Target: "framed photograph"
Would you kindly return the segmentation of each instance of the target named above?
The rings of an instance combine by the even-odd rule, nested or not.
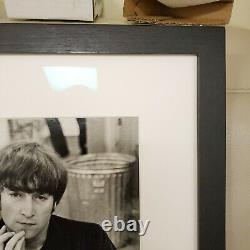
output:
[[[107,235],[117,249],[145,250],[158,249],[181,250],[225,250],[225,49],[225,31],[223,27],[123,25],[49,24],[30,24],[0,24],[0,133],[1,137],[0,148],[19,141],[37,142],[49,146],[68,164],[69,187],[54,213],[68,219],[98,223],[104,228],[108,225]],[[95,197],[95,203],[91,203]]]

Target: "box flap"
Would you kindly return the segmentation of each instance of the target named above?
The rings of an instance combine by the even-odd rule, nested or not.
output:
[[[214,24],[223,25],[228,23],[230,19],[232,11],[233,4],[233,0],[227,0],[194,6],[181,8],[170,8],[162,4],[156,0],[124,0],[124,16],[130,21],[134,21],[140,23],[148,23],[171,24]]]

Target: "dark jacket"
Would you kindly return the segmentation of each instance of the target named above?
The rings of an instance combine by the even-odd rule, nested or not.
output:
[[[92,223],[80,222],[67,219],[52,215],[50,221],[47,236],[46,242],[41,250],[116,250],[116,249],[110,240],[107,235],[99,225]],[[3,224],[3,221],[1,221],[0,224]]]

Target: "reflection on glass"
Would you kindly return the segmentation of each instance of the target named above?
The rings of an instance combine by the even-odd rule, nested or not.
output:
[[[43,67],[44,72],[49,83],[52,89],[56,91],[63,91],[70,88],[74,86],[83,86],[95,91],[96,91],[98,87],[97,84],[97,72],[96,68],[80,67],[55,67],[50,66],[46,67]]]

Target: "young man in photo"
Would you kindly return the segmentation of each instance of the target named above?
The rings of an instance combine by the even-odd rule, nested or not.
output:
[[[116,249],[106,234],[99,225],[93,223],[79,222],[59,217],[52,214],[59,202],[66,188],[67,182],[67,172],[63,165],[62,161],[53,153],[46,148],[36,143],[16,143],[3,148],[0,152],[0,195],[1,215],[2,219],[0,222],[0,250],[114,250]]]

